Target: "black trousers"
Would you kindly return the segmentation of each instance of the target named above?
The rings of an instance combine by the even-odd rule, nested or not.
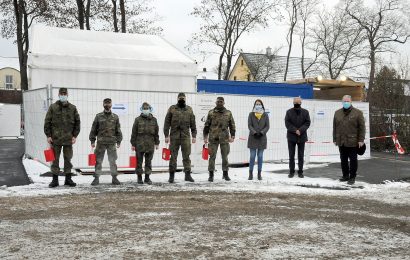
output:
[[[296,144],[298,147],[298,173],[303,173],[304,158],[305,142],[301,142],[299,143],[288,140],[289,161],[289,167],[290,173],[295,173],[295,158]]]
[[[355,178],[357,173],[358,165],[357,147],[351,147],[339,146],[340,157],[341,161],[341,165],[343,176],[343,177],[348,178]],[[349,163],[349,159],[350,161],[350,166]]]

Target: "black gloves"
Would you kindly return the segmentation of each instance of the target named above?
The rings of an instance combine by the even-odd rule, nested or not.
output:
[[[254,132],[254,137],[257,138],[259,138],[263,136],[264,135],[260,132],[256,132],[255,134]]]

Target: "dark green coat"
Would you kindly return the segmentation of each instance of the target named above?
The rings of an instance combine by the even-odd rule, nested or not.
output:
[[[68,102],[63,104],[61,101],[57,101],[49,107],[48,111],[45,118],[44,125],[44,132],[47,137],[52,137],[54,145],[72,145],[72,138],[78,136],[80,132],[80,117],[76,107],[72,104]]]
[[[334,115],[333,126],[333,140],[337,146],[354,147],[358,147],[358,142],[364,142],[366,130],[364,117],[362,111],[353,107],[347,110],[341,109],[337,110]]]
[[[95,143],[96,139],[98,140],[98,143],[105,144],[120,144],[123,138],[120,125],[119,118],[117,115],[111,112],[101,112],[96,115],[94,120],[92,126],[89,136],[90,143]]]
[[[188,139],[192,134],[192,138],[196,138],[197,132],[195,116],[191,107],[186,105],[184,108],[181,108],[177,105],[172,105],[168,110],[165,118],[164,127],[164,133],[165,137],[169,137],[172,139]],[[191,134],[189,133],[191,129]]]
[[[235,136],[236,128],[234,120],[231,112],[225,108],[221,110],[215,109],[210,110],[207,116],[203,132],[204,138],[208,137],[210,143],[228,143],[230,137]]]
[[[133,125],[131,139],[130,141],[132,146],[136,147],[136,152],[142,152],[146,153],[150,152],[154,152],[154,146],[160,144],[159,137],[159,127],[157,121],[157,119],[151,115],[147,116],[141,114],[140,116],[136,118]]]

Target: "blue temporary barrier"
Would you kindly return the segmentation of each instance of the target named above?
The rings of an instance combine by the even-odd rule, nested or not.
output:
[[[299,96],[305,99],[313,99],[313,85],[308,83],[304,84],[274,83],[259,82],[237,81],[212,80],[199,79],[197,82],[197,92],[213,93],[234,94],[250,95],[263,96],[277,96],[294,97]]]

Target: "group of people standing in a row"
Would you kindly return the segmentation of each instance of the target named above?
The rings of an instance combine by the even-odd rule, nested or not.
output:
[[[59,100],[50,106],[45,118],[44,129],[48,142],[54,150],[55,158],[51,165],[51,170],[53,177],[50,187],[58,187],[59,159],[63,151],[64,165],[65,185],[73,187],[77,185],[71,178],[73,146],[80,131],[80,116],[75,106],[68,102],[68,92],[66,88],[59,88]],[[179,149],[182,153],[185,181],[194,182],[191,173],[191,144],[196,144],[197,130],[194,112],[191,107],[186,104],[186,97],[185,93],[179,93],[177,103],[169,108],[165,118],[164,127],[165,144],[169,144],[171,154],[169,164],[169,183],[174,183]],[[335,112],[333,127],[333,142],[339,147],[343,176],[340,180],[353,184],[356,176],[357,166],[357,149],[363,145],[365,134],[365,126],[362,112],[351,105],[351,96],[343,96],[343,108]],[[96,156],[95,174],[91,185],[98,185],[105,153],[107,151],[113,185],[119,185],[117,166],[117,150],[120,146],[123,138],[118,115],[111,112],[112,100],[106,97],[103,101],[104,111],[95,116],[89,136],[90,142]],[[225,102],[223,97],[217,97],[215,108],[211,109],[207,116],[203,132],[204,142],[209,148],[209,159],[208,166],[209,176],[208,181],[214,182],[215,162],[218,148],[221,147],[223,179],[230,182],[228,157],[230,150],[230,143],[234,142],[236,130],[235,122],[231,111],[225,108]],[[136,174],[138,184],[152,184],[150,177],[152,170],[151,162],[155,151],[159,148],[159,126],[157,120],[152,113],[152,106],[145,101],[140,108],[141,114],[135,118],[130,141],[137,158]],[[304,151],[310,120],[309,112],[301,107],[302,101],[299,97],[293,99],[294,107],[286,111],[285,122],[287,130],[289,157],[289,179],[295,176],[295,159],[296,145],[298,148],[298,177],[303,178]],[[249,171],[249,180],[253,180],[253,173],[256,156],[258,164],[257,180],[262,180],[262,174],[263,153],[267,146],[267,134],[270,128],[269,119],[262,100],[257,99],[248,117],[248,125],[249,131],[248,146],[250,150]],[[146,164],[143,170],[143,160]],[[145,173],[144,181],[141,176]]]

